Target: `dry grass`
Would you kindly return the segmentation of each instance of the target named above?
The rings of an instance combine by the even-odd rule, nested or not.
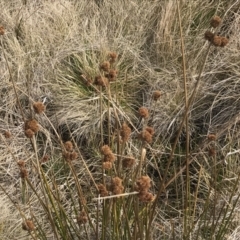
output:
[[[229,38],[229,43],[224,49],[211,46],[195,96],[189,110],[188,124],[184,125],[170,167],[166,169],[171,150],[185,111],[185,100],[181,42],[176,1],[171,0],[153,1],[140,0],[126,1],[79,1],[69,0],[51,1],[47,0],[35,1],[0,0],[0,25],[4,26],[5,34],[1,36],[0,81],[0,131],[1,135],[0,150],[0,176],[1,186],[5,189],[16,206],[21,209],[20,214],[7,199],[5,194],[0,189],[0,201],[4,210],[0,220],[0,239],[27,239],[26,232],[22,231],[22,219],[31,218],[46,235],[46,239],[55,239],[43,210],[39,206],[39,200],[35,192],[41,194],[43,185],[47,182],[52,188],[56,183],[61,193],[61,200],[69,218],[75,218],[73,207],[81,194],[76,191],[76,177],[87,201],[87,207],[94,226],[98,226],[101,233],[101,225],[97,225],[95,212],[98,207],[92,199],[97,197],[97,192],[91,177],[98,183],[102,181],[100,146],[111,138],[111,148],[119,155],[130,155],[139,160],[143,157],[143,146],[147,150],[145,161],[141,170],[150,176],[153,181],[152,193],[157,194],[161,180],[166,172],[165,191],[158,200],[154,214],[152,239],[183,239],[184,229],[184,199],[186,192],[185,152],[186,148],[186,126],[190,135],[189,198],[188,235],[185,239],[238,239],[239,225],[239,190],[237,186],[239,171],[239,81],[240,77],[239,38],[240,15],[238,1],[233,0],[229,1],[181,1],[180,11],[185,48],[187,89],[190,96],[194,89],[209,46],[203,35],[210,28],[209,23],[213,15],[219,15],[224,20],[216,32]],[[92,84],[86,84],[86,79],[93,82],[96,75],[102,74],[98,66],[107,59],[110,51],[118,53],[118,60],[115,66],[118,71],[117,80],[111,84],[111,92],[104,90],[99,94],[100,89]],[[40,125],[40,130],[36,136],[37,148],[33,151],[34,142],[28,140],[24,134],[24,121],[14,92],[13,83],[14,82],[25,120],[35,116]],[[109,121],[111,126],[126,122],[132,129],[131,139],[124,145],[123,153],[118,151],[117,138],[113,129],[108,128]],[[64,142],[73,139],[80,154],[77,160],[73,162],[73,170],[62,159],[62,148],[60,139]],[[148,124],[154,128],[153,142],[144,146],[139,143],[137,136],[142,128]],[[19,177],[19,168],[17,162],[21,159],[25,161],[33,189]],[[35,101],[44,101],[46,108],[45,115],[35,115],[32,106]],[[49,161],[43,166],[46,182],[40,180],[41,172],[38,163],[45,155],[49,155]],[[149,108],[150,117],[147,121],[139,118],[138,109],[142,106]],[[84,238],[94,239],[91,224],[86,224]],[[153,101],[152,92],[159,89],[162,95],[158,101]],[[215,134],[218,140],[211,142],[207,141],[208,134]],[[209,148],[214,148],[216,152],[216,157],[209,157]],[[12,135],[9,139],[4,137],[5,131],[9,131]],[[84,236],[77,235],[73,238],[80,239]]]

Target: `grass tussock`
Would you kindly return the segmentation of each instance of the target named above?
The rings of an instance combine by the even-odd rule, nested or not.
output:
[[[0,89],[0,168],[0,201],[1,205],[0,232],[1,239],[125,239],[238,239],[239,231],[239,116],[239,79],[240,75],[239,40],[239,3],[235,1],[156,1],[136,0],[128,2],[120,0],[110,1],[77,1],[71,0],[49,1],[12,1],[0,0],[0,46],[1,50],[0,67],[1,84]]]

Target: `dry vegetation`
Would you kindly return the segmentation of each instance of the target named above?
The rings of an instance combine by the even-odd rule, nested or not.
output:
[[[191,0],[134,0],[130,1],[116,0],[112,1],[102,0],[41,0],[37,1],[21,0],[0,0],[0,74],[1,81],[0,90],[0,202],[1,206],[0,227],[0,239],[135,239],[228,239],[234,240],[239,239],[240,179],[239,159],[240,145],[239,140],[240,80],[240,3],[236,0]],[[222,19],[219,26],[217,17],[210,26],[211,18],[217,15]]]

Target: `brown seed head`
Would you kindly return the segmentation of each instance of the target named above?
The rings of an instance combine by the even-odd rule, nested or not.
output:
[[[4,133],[3,134],[6,139],[12,138],[10,137],[12,136],[11,133],[9,131],[4,131]]]
[[[103,197],[110,195],[109,194],[106,188],[107,187],[102,184],[99,184],[97,185],[100,196]]]
[[[74,151],[72,153],[71,151],[69,158],[70,156],[70,160],[76,160],[78,157],[78,153]]]
[[[118,73],[117,70],[112,69],[110,70],[109,71],[106,75],[105,73],[105,77],[107,77],[110,83],[111,82],[113,81],[116,80],[117,74]]]
[[[110,59],[110,63],[114,63],[116,61],[117,57],[117,53],[113,52],[110,52],[108,55]]]
[[[71,141],[66,141],[64,144],[64,146],[67,152],[68,151],[73,151],[73,145]]]
[[[83,209],[83,211],[81,211],[79,215],[77,217],[77,222],[79,225],[84,224],[86,224],[88,220],[88,218],[86,213]]]
[[[34,102],[33,105],[34,112],[37,114],[41,114],[42,113],[45,111],[45,105],[41,102]]]
[[[35,133],[37,133],[39,131],[39,127],[38,122],[34,119],[30,119],[32,120],[27,120],[25,123],[25,130],[31,129],[29,130],[31,130]]]
[[[123,157],[122,164],[123,168],[129,168],[133,167],[136,161],[133,157],[125,157],[124,159]]]
[[[108,154],[104,155],[103,161],[106,162],[112,162],[113,163],[114,162],[116,158],[114,154],[112,153],[110,154]]]
[[[161,94],[161,92],[159,91],[154,91],[152,95],[153,100],[156,101],[160,98]]]
[[[106,72],[109,72],[110,68],[110,62],[108,61],[104,61],[104,62],[100,64],[99,68],[101,69],[99,70],[102,70]]]
[[[49,155],[44,155],[41,160],[41,163],[44,163],[48,161],[49,159]]]
[[[124,189],[123,185],[122,184],[122,179],[118,178],[120,177],[116,177],[112,179],[111,186],[110,186],[112,193],[116,195],[119,194],[123,193]]]
[[[214,46],[218,47],[222,45],[222,37],[215,35],[214,36],[211,42]]]
[[[214,134],[209,134],[207,137],[209,141],[216,141],[216,135]]]
[[[210,42],[212,42],[214,35],[211,31],[209,31],[209,30],[205,32],[204,37],[204,38]]]
[[[34,136],[34,132],[30,129],[26,129],[28,130],[25,130],[25,136],[28,138],[32,138]]]
[[[26,220],[26,221],[22,223],[22,229],[26,231],[33,231],[35,228],[34,223],[30,220]]]
[[[221,18],[219,16],[215,16],[211,19],[210,24],[213,28],[215,28],[219,26],[221,22]]]
[[[139,113],[141,117],[146,118],[150,117],[149,116],[149,113],[147,108],[145,107],[140,107],[139,109]]]
[[[100,86],[104,87],[108,86],[108,79],[104,77],[100,76],[96,76],[94,82],[94,84],[98,85],[96,86]]]
[[[108,162],[103,162],[102,166],[104,168],[102,169],[108,170],[112,169],[112,162],[106,161]]]
[[[154,135],[154,129],[151,127],[148,126],[144,129],[152,135]]]
[[[131,128],[124,122],[122,125],[122,127],[120,131],[120,135],[122,139],[122,140],[124,143],[128,141],[131,133]]]
[[[21,169],[20,167],[20,176],[23,180],[24,179],[28,177],[28,172],[26,168],[22,167]]]
[[[107,155],[112,153],[112,152],[109,146],[107,145],[103,145],[101,148],[101,152],[103,155]]]
[[[136,190],[140,192],[144,191],[148,191],[151,186],[151,179],[147,176],[143,176],[139,178],[136,182]]]
[[[152,134],[150,133],[148,132],[150,131],[144,130],[141,132],[140,131],[139,138],[143,141],[144,141],[148,143],[151,143],[152,141]]]
[[[212,157],[216,155],[216,151],[214,147],[211,147],[208,152],[208,154],[211,158]]]
[[[4,35],[5,34],[5,30],[3,26],[0,26],[0,35]]]
[[[18,161],[17,162],[17,163],[20,168],[25,167],[25,161],[21,160],[20,160]]]
[[[224,37],[221,37],[221,43],[220,47],[223,47],[227,45],[229,41],[228,38]]]
[[[141,191],[143,192],[140,192],[138,196],[140,201],[145,202],[152,202],[155,198],[152,193],[145,191]]]

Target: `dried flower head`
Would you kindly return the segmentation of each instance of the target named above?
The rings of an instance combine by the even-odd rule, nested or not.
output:
[[[37,114],[41,114],[42,113],[45,111],[45,105],[41,102],[34,102],[33,105],[34,112]]]
[[[20,160],[18,161],[17,162],[18,166],[21,168],[25,167],[25,161],[21,160]]]
[[[140,131],[139,138],[143,141],[144,141],[148,143],[151,143],[152,141],[152,134],[150,133],[148,132],[150,131],[144,130],[141,132]]]
[[[48,162],[49,158],[49,155],[44,155],[41,160],[41,163],[45,163]]]
[[[122,186],[122,182],[123,180],[118,177],[114,177],[116,178],[112,178],[112,180],[110,188],[113,194],[115,194],[115,195],[123,193],[124,189],[123,184]]]
[[[4,35],[5,34],[5,30],[3,26],[0,26],[0,35]]]
[[[32,120],[27,120],[25,123],[25,127],[24,125],[25,130],[31,129],[29,130],[31,130],[35,133],[37,133],[39,131],[39,127],[38,122],[34,119],[30,119]]]
[[[148,191],[151,186],[151,179],[147,176],[141,176],[136,182],[136,191],[142,192],[143,191]]]
[[[145,202],[150,202],[154,201],[155,198],[152,193],[145,191],[143,191],[139,193],[138,196],[140,201]]]
[[[145,107],[140,107],[139,109],[139,113],[141,117],[146,118],[150,117],[149,116],[149,113],[147,108]]]
[[[28,177],[28,172],[26,168],[22,167],[21,169],[20,167],[20,176],[23,180],[24,179]]]
[[[223,47],[227,45],[229,41],[228,38],[224,37],[221,37],[221,43],[220,47]]]
[[[111,82],[113,81],[116,80],[117,74],[118,73],[117,70],[113,69],[109,70],[109,71],[106,75],[105,73],[105,77],[107,77],[110,83]]]
[[[117,53],[113,52],[110,52],[108,55],[110,59],[110,63],[114,63],[116,61],[117,57]]]
[[[73,151],[73,145],[71,141],[66,141],[64,144],[64,146],[67,152],[68,151]]]
[[[123,158],[122,162],[122,166],[125,168],[129,168],[133,167],[136,161],[135,158],[131,157],[127,157]]]
[[[127,142],[130,136],[131,132],[131,128],[124,122],[122,125],[122,127],[120,131],[120,135],[122,139],[123,142]]]
[[[112,153],[110,154],[108,154],[104,155],[103,161],[105,162],[109,162],[113,163],[114,162],[116,158],[114,154]]]
[[[97,185],[100,196],[103,197],[110,195],[109,194],[106,188],[107,187],[102,184],[99,184]]]
[[[4,131],[4,133],[3,134],[6,139],[12,138],[10,137],[12,136],[11,133],[9,131]]]
[[[22,229],[26,231],[33,231],[35,228],[33,221],[29,220],[24,220],[26,221],[22,223]]]
[[[112,153],[112,152],[109,146],[107,145],[103,145],[101,148],[101,152],[103,155],[107,155]]]
[[[154,135],[154,129],[152,127],[148,126],[146,126],[145,130],[151,134],[152,135]]]
[[[100,64],[99,68],[101,69],[99,70],[102,70],[106,72],[109,72],[110,68],[110,62],[108,61],[104,61],[104,62]]]
[[[34,132],[30,129],[26,129],[28,130],[25,130],[25,136],[28,138],[32,138],[34,136]]]
[[[108,84],[108,79],[105,77],[100,76],[96,76],[94,81],[94,85],[95,84],[98,86],[106,87]]]
[[[210,24],[213,28],[215,28],[219,26],[221,22],[221,18],[219,16],[215,16],[211,19]]]
[[[152,95],[153,100],[156,101],[160,98],[161,94],[161,92],[159,91],[154,91]]]
[[[86,213],[83,209],[77,217],[77,222],[79,225],[87,223],[88,219],[88,218]]]
[[[215,35],[214,36],[211,42],[213,45],[218,47],[221,46],[222,42],[222,37]]]
[[[214,36],[214,32],[213,34],[212,32],[208,30],[208,31],[205,32],[204,37],[204,38],[210,42],[212,42]]]
[[[208,151],[208,155],[211,157],[214,157],[216,155],[216,151],[215,147],[211,147]]]
[[[102,169],[108,170],[112,169],[112,162],[106,161],[108,162],[103,162],[102,166],[104,168]]]
[[[78,157],[78,153],[74,151],[72,153],[71,151],[69,158],[70,156],[70,160],[72,160],[72,161],[77,159]]]
[[[216,135],[214,134],[209,134],[207,137],[209,141],[216,141]]]

